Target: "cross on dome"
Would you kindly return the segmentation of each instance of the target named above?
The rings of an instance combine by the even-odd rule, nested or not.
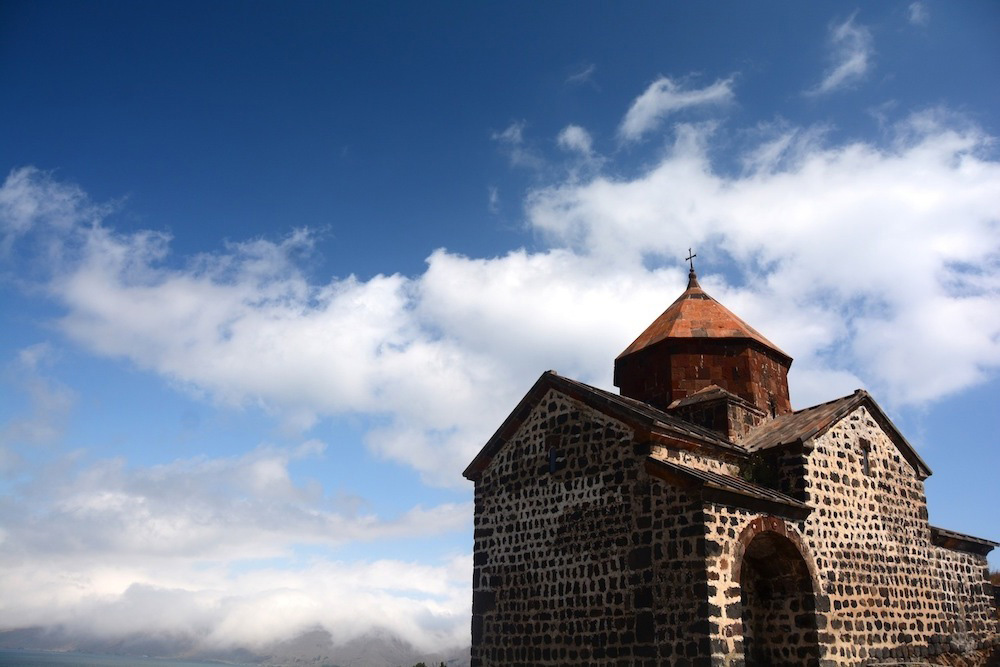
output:
[[[700,287],[693,264],[693,258],[698,256],[694,253],[693,253],[691,248],[689,248],[689,254],[686,259],[690,264],[688,288],[689,289],[697,287]]]

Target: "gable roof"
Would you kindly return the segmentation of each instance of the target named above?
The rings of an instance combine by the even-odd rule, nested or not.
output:
[[[775,352],[790,364],[792,360],[790,356],[701,289],[693,268],[689,275],[688,288],[619,355],[619,359],[649,347],[667,339],[711,338],[744,339],[754,341]]]
[[[794,444],[801,444],[824,433],[842,418],[858,407],[864,405],[917,473],[921,480],[932,474],[931,470],[866,390],[859,389],[850,395],[788,414],[779,416],[754,429],[740,444],[747,450],[753,452]]]
[[[619,395],[561,376],[551,370],[543,373],[465,470],[462,476],[475,481],[496,454],[527,418],[531,411],[542,399],[549,389],[554,389],[634,428],[639,439],[646,434],[662,435],[695,444],[724,450],[737,455],[745,455],[743,448],[734,444],[715,431],[693,424],[637,400]]]

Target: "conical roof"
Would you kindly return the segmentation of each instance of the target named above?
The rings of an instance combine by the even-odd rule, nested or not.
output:
[[[666,339],[712,338],[717,339],[749,339],[761,344],[791,361],[791,357],[709,295],[700,287],[693,267],[689,274],[689,282],[686,290],[624,351],[619,355],[619,359],[654,345]]]

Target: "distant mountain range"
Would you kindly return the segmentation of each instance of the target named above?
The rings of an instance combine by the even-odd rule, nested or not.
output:
[[[436,667],[442,662],[451,667],[469,667],[469,648],[465,647],[446,652],[430,653],[421,652],[401,638],[386,630],[376,630],[342,644],[335,645],[329,632],[319,628],[254,651],[242,648],[223,651],[210,651],[199,647],[195,639],[187,636],[133,636],[111,640],[97,639],[75,635],[62,629],[37,627],[0,632],[0,647],[39,650],[75,651],[122,656],[148,656],[218,661],[228,663],[257,665],[268,667],[411,667],[419,662]]]

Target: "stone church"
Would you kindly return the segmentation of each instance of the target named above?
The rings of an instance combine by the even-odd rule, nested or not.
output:
[[[463,473],[476,484],[471,665],[840,665],[913,664],[982,665],[1000,641],[985,556],[997,543],[929,525],[923,481],[932,471],[868,393],[861,391],[801,410],[791,409],[787,380],[791,357],[707,294],[699,285],[692,263],[687,290],[614,360],[615,394],[548,372],[541,376]]]

